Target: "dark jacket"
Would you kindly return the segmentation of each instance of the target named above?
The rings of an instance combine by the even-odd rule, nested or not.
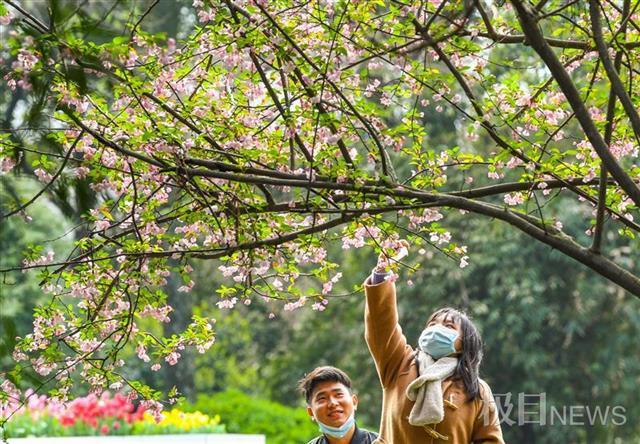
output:
[[[358,429],[356,425],[355,433],[350,442],[350,444],[372,444],[376,439],[378,435],[375,433],[367,431],[368,430]],[[329,442],[325,436],[322,435],[312,440],[307,444],[328,444]]]

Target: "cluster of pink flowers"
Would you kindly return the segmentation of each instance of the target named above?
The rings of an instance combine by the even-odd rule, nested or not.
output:
[[[97,429],[104,434],[108,433],[112,428],[116,430],[120,428],[124,423],[130,424],[143,419],[145,408],[141,406],[137,409],[132,403],[130,398],[119,393],[111,398],[109,392],[105,392],[99,397],[93,394],[73,400],[59,417],[60,423],[64,426],[72,426],[79,422],[87,425],[92,428]]]
[[[31,389],[26,390],[23,397],[11,382],[5,380],[0,386],[9,396],[8,401],[0,402],[0,417],[9,417],[13,415],[26,415],[35,420],[45,417],[56,418],[63,427],[82,426],[97,430],[104,435],[113,430],[117,430],[124,426],[143,420],[146,409],[144,403],[137,407],[132,402],[133,396],[125,396],[119,393],[112,397],[108,392],[104,392],[99,397],[94,394],[78,398],[68,403],[64,403],[57,398],[44,395],[39,395]]]
[[[409,228],[413,229],[417,228],[423,224],[428,223],[435,222],[443,218],[443,216],[438,210],[430,208],[425,208],[420,216],[412,212],[408,216],[410,222],[409,224]]]
[[[354,232],[347,235],[342,239],[342,249],[348,249],[352,247],[357,248],[362,248],[365,244],[365,239],[368,237],[376,239],[380,234],[380,229],[375,226],[368,226],[360,225]]]
[[[38,258],[32,260],[28,260],[28,259],[23,260],[23,265],[26,267],[31,267],[45,265],[50,263],[53,262],[55,254],[53,251],[49,251],[46,255],[43,255]]]
[[[525,199],[524,200],[525,196],[523,193],[519,192],[515,192],[513,193],[509,193],[504,196],[504,202],[508,205],[515,206],[513,205],[518,205],[524,203]]]
[[[0,158],[0,174],[4,174],[9,172],[10,171],[14,168],[16,164],[14,159],[10,157],[7,157],[3,156],[1,157]]]
[[[333,277],[328,281],[323,284],[322,295],[326,295],[332,290],[333,286],[333,284],[337,283],[340,278],[342,277],[342,273],[340,272]]]

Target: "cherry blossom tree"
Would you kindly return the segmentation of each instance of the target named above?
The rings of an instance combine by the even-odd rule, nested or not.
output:
[[[73,18],[57,28],[15,0],[6,0],[0,23],[10,31],[2,49],[4,80],[13,93],[30,94],[44,81],[51,86],[44,98],[53,128],[46,136],[62,149],[63,156],[40,151],[34,139],[14,137],[18,127],[0,135],[2,172],[8,174],[22,162],[30,161],[43,190],[30,199],[3,206],[2,218],[29,218],[29,206],[57,181],[85,178],[100,198],[85,216],[84,234],[69,257],[35,248],[22,263],[2,271],[38,272],[52,303],[35,311],[33,332],[22,339],[13,355],[19,366],[10,379],[28,366],[57,385],[56,396],[67,395],[76,371],[97,390],[128,384],[154,404],[161,394],[128,378],[119,351],[131,342],[141,362],[155,370],[176,363],[186,346],[205,352],[214,342],[213,320],[196,316],[185,332],[165,339],[152,334],[145,319],[168,322],[172,315],[165,289],[169,275],[180,275],[184,282],[177,292],[189,292],[197,283],[190,275],[194,261],[217,259],[228,284],[217,289],[218,307],[227,308],[262,297],[290,310],[306,306],[322,311],[342,275],[336,258],[327,256],[329,242],[341,243],[343,249],[370,247],[391,256],[405,238],[417,249],[435,249],[463,267],[474,259],[461,234],[447,230],[447,216],[454,212],[501,221],[570,257],[636,296],[640,296],[638,269],[623,252],[637,247],[640,169],[638,151],[640,97],[634,77],[639,67],[637,4],[593,1],[490,2],[486,1],[334,1],[194,0],[197,28],[180,42],[144,31],[144,13],[122,36],[105,43],[86,42],[77,34]],[[455,124],[458,136],[452,144],[434,143],[428,131],[432,117]],[[562,213],[568,206],[582,215],[583,226],[563,227]],[[13,394],[8,379],[2,389]],[[76,81],[80,71],[88,81]]]

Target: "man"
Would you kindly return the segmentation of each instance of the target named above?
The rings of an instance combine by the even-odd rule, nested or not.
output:
[[[323,366],[314,369],[299,381],[299,388],[306,400],[308,413],[313,421],[317,422],[322,435],[312,440],[307,444],[372,444],[377,439],[377,434],[364,430],[358,429],[355,422],[355,413],[358,403],[358,398],[352,391],[351,381],[347,374],[338,368],[327,366]]]

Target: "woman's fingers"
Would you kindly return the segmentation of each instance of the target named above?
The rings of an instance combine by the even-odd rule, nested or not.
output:
[[[377,265],[376,269],[384,269],[388,267],[390,262],[397,262],[409,255],[408,254],[409,242],[405,240],[400,240],[397,244],[395,249],[395,253],[392,257],[388,255],[383,252],[379,254]]]
[[[404,246],[402,246],[399,250],[398,252],[393,258],[394,261],[399,261],[405,257],[408,256],[408,248]]]

